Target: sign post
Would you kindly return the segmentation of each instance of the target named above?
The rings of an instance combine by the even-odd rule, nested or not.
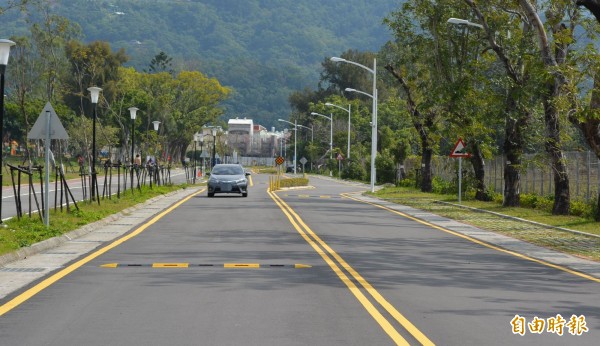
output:
[[[49,213],[50,209],[49,202],[49,188],[50,166],[50,161],[51,153],[50,151],[51,139],[68,139],[69,137],[55,111],[49,101],[47,103],[37,119],[28,135],[28,139],[45,139],[45,167],[46,171],[45,178],[45,189],[44,204],[45,206],[44,221],[47,228],[49,225]]]
[[[463,142],[462,138],[459,138],[454,147],[454,148],[449,156],[455,158],[459,158],[458,187],[458,203],[461,204],[462,190],[462,158],[464,157],[468,158],[472,155],[466,151],[465,143]]]

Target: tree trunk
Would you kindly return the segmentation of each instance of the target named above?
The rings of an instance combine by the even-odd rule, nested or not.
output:
[[[482,153],[481,152],[479,143],[474,143],[472,147],[473,151],[470,160],[473,167],[476,181],[476,192],[475,199],[481,201],[490,201],[491,197],[486,193],[485,178],[485,165]]]
[[[554,202],[552,212],[555,215],[568,215],[570,207],[570,192],[568,172],[561,146],[559,116],[555,107],[551,105],[552,96],[544,101],[545,115],[545,120],[547,131],[547,136],[545,144],[546,151],[551,159],[553,173],[555,186],[554,195]]]
[[[512,114],[516,116],[508,116],[506,122],[505,127],[504,152],[506,159],[504,170],[504,181],[505,179],[503,207],[513,207],[520,206],[520,172],[524,145],[523,132],[529,122],[530,114],[524,110],[520,110],[521,114],[517,114],[519,111],[513,94],[519,90],[514,89],[509,91],[507,99],[507,114]]]
[[[421,174],[422,179],[421,180],[421,192],[433,192],[432,181],[432,177],[431,162],[433,154],[433,150],[428,146],[426,146],[426,139],[422,141],[423,147]]]

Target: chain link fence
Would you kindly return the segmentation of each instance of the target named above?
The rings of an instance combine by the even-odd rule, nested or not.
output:
[[[565,152],[569,176],[571,197],[578,199],[589,201],[598,195],[600,184],[600,160],[590,151],[585,152]],[[553,195],[554,191],[554,184],[551,165],[542,155],[524,155],[521,172],[521,193],[528,194],[534,194],[542,196]],[[502,193],[504,184],[504,156],[498,156],[485,161],[485,181],[487,188],[498,193]],[[433,176],[448,181],[457,181],[458,159],[442,156],[437,156],[432,159],[432,170]],[[404,164],[405,173],[416,178],[420,174],[421,163],[420,158],[408,158]],[[463,177],[473,176],[473,170],[470,164],[463,162]]]

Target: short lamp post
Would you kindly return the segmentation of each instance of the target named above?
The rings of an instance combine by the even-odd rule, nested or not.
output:
[[[217,128],[213,127],[211,131],[213,139],[213,150],[212,157],[211,168],[215,166],[216,164],[216,144]]]
[[[193,180],[193,184],[197,183],[196,182],[197,170],[197,155],[196,146],[200,136],[199,134],[195,133],[193,137],[194,145],[194,166],[193,173],[194,175]]]
[[[97,154],[96,147],[96,133],[97,111],[97,105],[100,93],[102,89],[98,87],[90,87],[86,90],[90,91],[91,96],[91,100],[93,107],[93,123],[92,146],[92,166],[91,173],[92,177],[91,192],[91,201],[93,201],[97,198],[98,204],[100,203],[99,199],[99,195],[97,195],[98,186],[97,182],[96,161]]]
[[[359,67],[366,70],[372,74],[373,82],[372,94],[370,95],[366,93],[358,91],[354,89],[346,89],[346,91],[355,91],[366,95],[372,97],[372,119],[371,124],[372,128],[371,145],[371,192],[374,192],[375,188],[376,176],[375,160],[377,152],[377,117],[378,99],[376,83],[377,77],[376,63],[376,59],[373,60],[373,69],[358,63],[341,58],[337,57],[331,57],[330,60],[334,62],[339,62],[348,63]]]
[[[127,109],[130,111],[131,125],[131,180],[131,187],[133,191],[134,173],[134,168],[135,158],[134,154],[135,140],[135,121],[137,113],[139,109],[135,107],[131,107]]]
[[[350,159],[350,151],[351,131],[351,104],[348,104],[348,109],[342,107],[328,102],[329,103],[325,103],[326,106],[333,107],[346,111],[348,114],[348,124],[347,153],[347,159]]]
[[[15,42],[8,40],[4,39],[0,39],[0,143],[0,165],[0,224],[2,224],[2,179],[3,175],[2,171],[3,165],[2,159],[3,151],[3,142],[2,138],[3,130],[4,108],[4,93],[5,79],[6,65],[7,67],[10,52],[10,48],[15,45]]]
[[[204,155],[203,148],[204,136],[202,133],[199,137],[200,144],[201,150],[202,168],[201,167],[202,176],[204,176],[205,168],[205,159],[203,153]]]
[[[296,176],[297,172],[297,127],[298,129],[297,120],[296,119],[294,123],[281,119],[278,119],[278,121],[283,122],[285,122],[294,126],[294,155],[293,159],[294,171],[293,171]]]
[[[329,150],[330,154],[330,160],[333,159],[332,153],[332,149],[333,141],[332,143],[333,138],[332,133],[333,133],[332,129],[333,123],[332,119],[332,115],[328,116],[319,113],[313,112],[312,111],[311,115],[319,116],[329,120],[330,122],[330,146]],[[330,176],[332,176],[332,171],[330,168]]]
[[[159,127],[161,123],[160,121],[154,121],[152,122],[154,131],[156,131],[158,136]],[[158,164],[157,159],[157,157],[154,158],[155,162],[153,163]],[[158,153],[157,155],[155,151],[156,156],[158,156]]]

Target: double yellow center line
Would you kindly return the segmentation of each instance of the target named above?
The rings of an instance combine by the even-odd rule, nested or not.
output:
[[[287,217],[292,225],[305,240],[323,259],[331,268],[351,292],[381,327],[397,345],[409,345],[409,343],[371,301],[363,292],[363,290],[370,295],[375,302],[382,308],[409,333],[419,342],[423,345],[434,345],[434,343],[430,340],[407,319],[391,304],[370,284],[339,255],[305,224],[298,214],[277,195],[271,191],[267,191],[271,197]],[[358,288],[356,281],[362,288]]]

